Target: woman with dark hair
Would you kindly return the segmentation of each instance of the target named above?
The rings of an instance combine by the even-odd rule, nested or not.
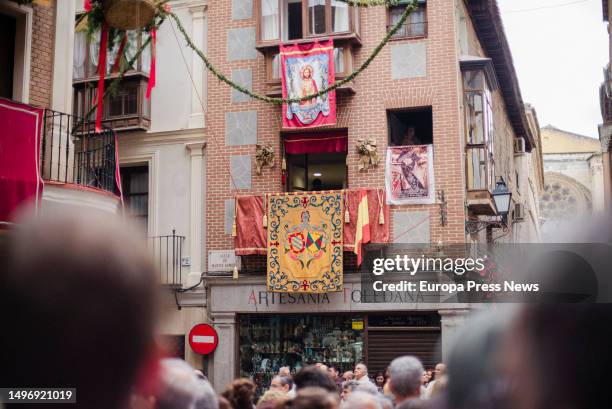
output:
[[[375,384],[377,388],[380,393],[383,393],[383,388],[385,384],[386,380],[386,378],[384,372],[380,371],[375,373]]]

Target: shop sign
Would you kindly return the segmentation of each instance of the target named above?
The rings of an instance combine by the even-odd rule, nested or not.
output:
[[[212,353],[217,347],[219,340],[216,330],[211,326],[207,324],[198,324],[191,329],[188,337],[189,343],[193,351],[199,354],[204,355]]]
[[[210,250],[208,253],[208,272],[223,272],[232,271],[237,264],[237,259],[234,250]]]
[[[352,329],[355,330],[363,330],[364,328],[364,321],[361,319],[353,319],[352,322]]]

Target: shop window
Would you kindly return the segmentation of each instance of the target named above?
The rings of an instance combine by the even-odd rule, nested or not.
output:
[[[469,70],[463,72],[463,76],[465,115],[466,165],[467,190],[493,190],[495,179],[495,166],[493,144],[494,136],[493,115],[490,90],[484,72],[480,70]]]
[[[353,369],[356,364],[364,360],[363,317],[346,315],[306,315],[243,315],[238,317],[239,325],[239,376],[251,378],[257,386],[257,395],[261,395],[269,387],[271,380],[282,366],[288,366],[291,372],[295,373],[305,366],[320,362],[337,367],[342,372]],[[258,302],[295,304],[315,302],[321,294],[288,294],[260,293],[255,295]],[[353,321],[362,324],[353,326]]]
[[[425,1],[420,1],[418,5],[418,9],[412,12],[406,21],[393,36],[393,38],[404,38],[427,37],[426,5]],[[390,31],[391,29],[401,18],[409,1],[404,1],[402,0],[396,5],[388,7],[388,23],[387,30]]]
[[[393,146],[422,145],[433,144],[433,134],[432,111],[431,107],[406,110],[393,110],[387,111],[387,116],[389,140],[389,144]]]
[[[284,143],[288,174],[287,183],[287,191],[306,191],[337,190],[347,188],[347,170],[346,166],[347,146],[347,140],[346,131],[339,132],[311,133],[286,135]]]
[[[297,40],[309,37],[351,33],[356,33],[357,21],[357,8],[341,0],[259,0],[258,11],[258,20],[259,34],[258,38],[260,42],[272,42]]]
[[[13,98],[13,81],[15,61],[14,62],[17,24],[16,19],[10,16],[0,14],[0,38],[4,39],[0,43],[0,97],[11,99]]]
[[[149,196],[148,192],[149,182],[149,172],[147,166],[127,166],[120,168],[122,189],[124,202],[130,216],[143,223],[146,229],[148,219],[148,202]]]

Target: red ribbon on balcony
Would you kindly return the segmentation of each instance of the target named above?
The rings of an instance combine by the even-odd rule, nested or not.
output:
[[[92,8],[91,1],[92,0],[84,0],[84,6],[83,4],[84,9],[86,12],[90,12]]]
[[[99,59],[98,70],[99,74],[98,91],[97,89],[98,96],[96,117],[95,130],[97,132],[102,132],[101,123],[103,111],[104,84],[105,80],[106,64],[107,52],[108,30],[108,26],[106,22],[103,22],[99,51]]]
[[[157,36],[156,27],[151,30],[152,43],[151,56],[151,60],[149,80],[146,93],[146,99],[150,99],[152,89],[156,84],[156,40]]]
[[[113,66],[112,71],[113,73],[117,73],[119,69],[120,62],[127,42],[127,32],[125,32],[121,41]]]

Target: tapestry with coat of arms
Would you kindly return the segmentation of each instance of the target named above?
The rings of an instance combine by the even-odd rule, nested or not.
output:
[[[267,290],[275,292],[314,293],[336,292],[342,290],[343,280],[343,224],[344,204],[342,191],[305,194],[273,194],[268,197],[267,274]]]

